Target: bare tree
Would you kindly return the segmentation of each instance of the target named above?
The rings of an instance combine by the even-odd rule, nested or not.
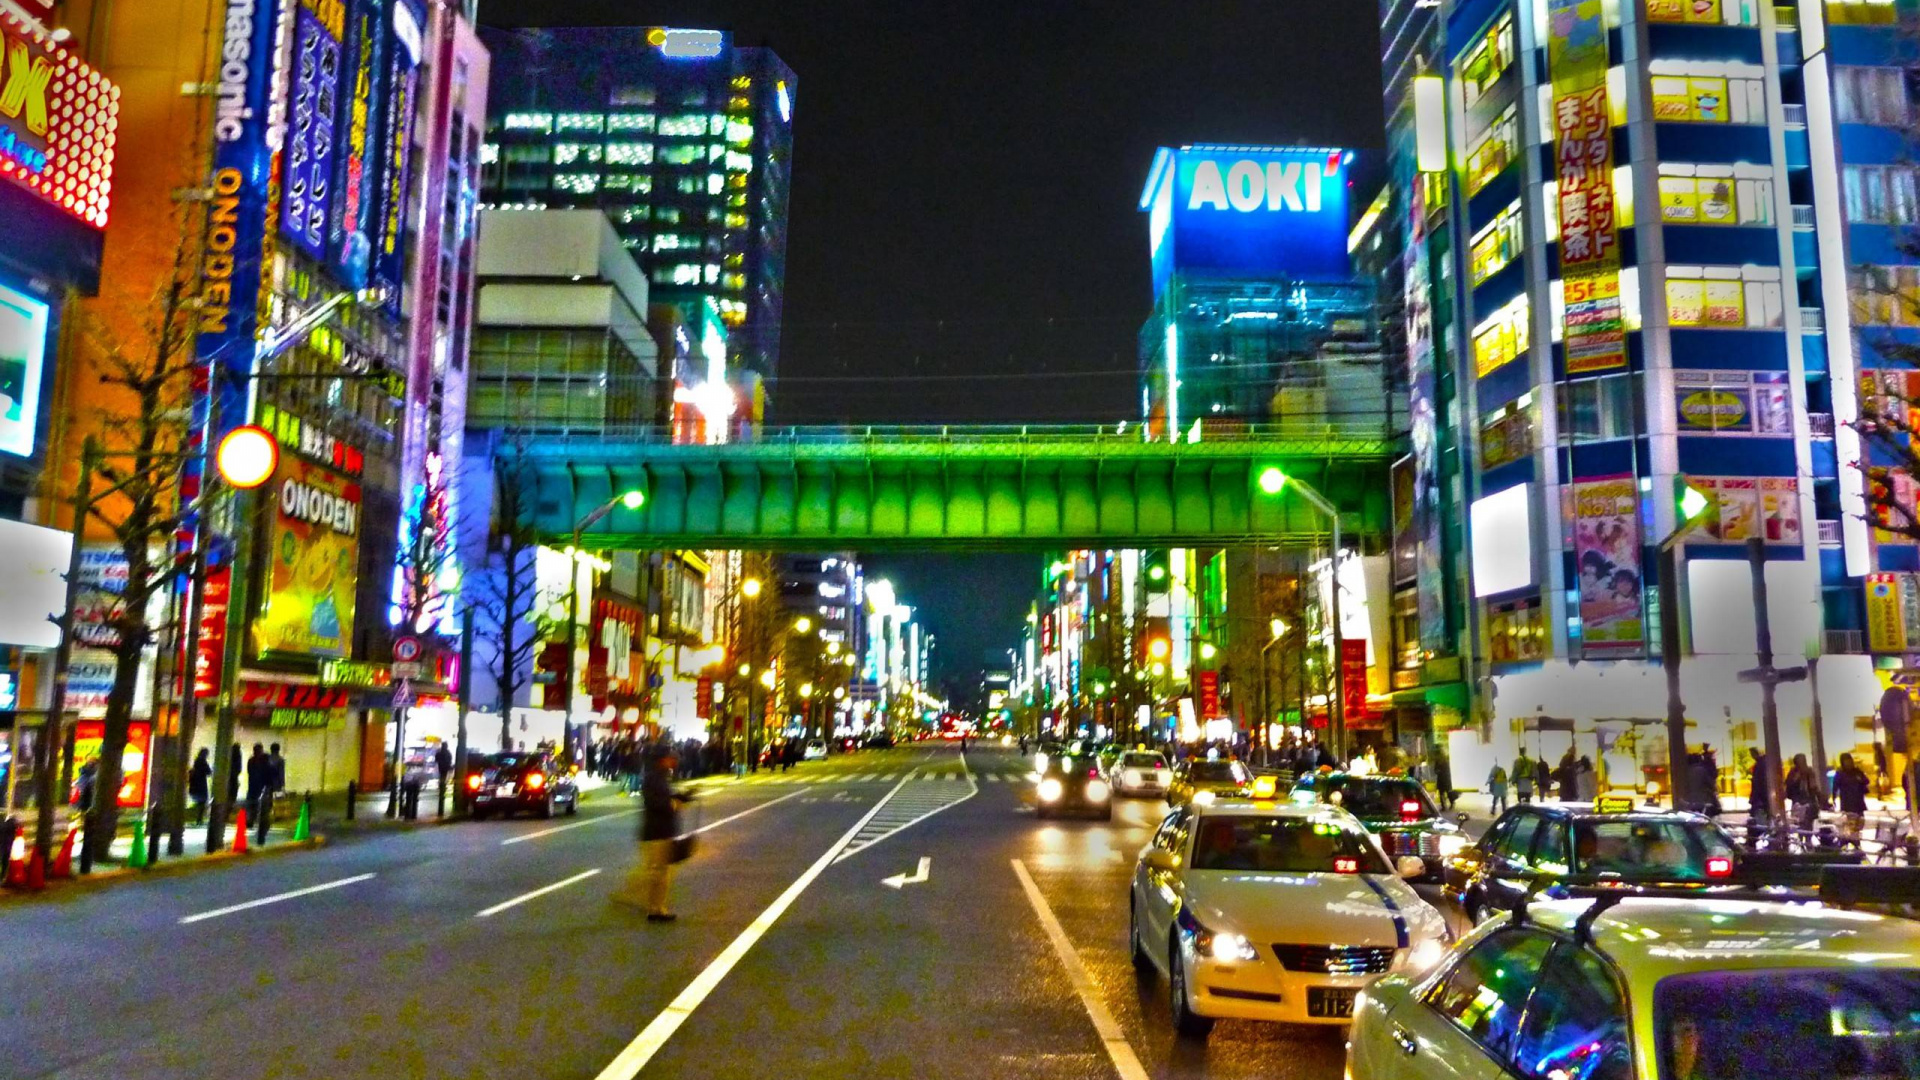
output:
[[[98,450],[82,462],[94,472],[78,488],[91,491],[85,501],[75,500],[76,516],[106,528],[127,565],[126,581],[102,621],[110,630],[105,646],[117,663],[106,702],[102,743],[96,768],[86,844],[93,858],[104,858],[117,831],[122,768],[144,649],[157,639],[148,617],[150,602],[173,582],[182,567],[172,542],[182,522],[179,487],[187,430],[184,422],[195,362],[191,262],[184,248],[176,253],[170,273],[131,330],[116,331],[90,314],[82,316],[88,344],[95,353],[101,383],[111,389],[100,397]],[[173,782],[171,754],[162,769],[162,788]],[[85,535],[85,522],[76,520],[76,543]]]
[[[1920,492],[1920,445],[1914,437],[1920,422],[1920,345],[1901,340],[1897,334],[1872,328],[1891,324],[1920,325],[1920,296],[1902,276],[1887,268],[1861,267],[1854,274],[1852,322],[1864,328],[1861,335],[1864,352],[1858,418],[1854,425],[1864,446],[1861,464],[1867,475],[1867,519],[1879,529],[1920,542],[1920,508],[1916,507],[1916,494]],[[1920,235],[1904,238],[1898,245],[1905,257],[1920,262]]]
[[[533,520],[535,489],[533,469],[525,436],[514,435],[495,456],[494,504],[484,569],[471,584],[476,638],[490,646],[491,673],[497,690],[501,715],[501,747],[511,747],[511,711],[521,688],[531,678],[530,667],[542,636],[534,620],[540,617],[535,569],[539,539]]]

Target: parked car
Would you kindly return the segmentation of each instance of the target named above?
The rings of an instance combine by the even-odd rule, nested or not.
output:
[[[505,815],[523,809],[549,818],[561,807],[569,816],[577,813],[579,792],[570,770],[550,755],[544,753],[508,752],[485,759],[468,773],[465,780],[471,816],[477,820],[498,813]]]

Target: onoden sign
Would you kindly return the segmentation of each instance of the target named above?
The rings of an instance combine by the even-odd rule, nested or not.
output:
[[[255,626],[260,651],[342,658],[350,651],[355,602],[361,498],[359,482],[286,454],[274,486],[274,517],[266,601]]]

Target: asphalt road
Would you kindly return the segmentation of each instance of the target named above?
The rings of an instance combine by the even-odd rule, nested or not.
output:
[[[674,886],[679,922],[656,925],[606,899],[635,861],[636,803],[606,792],[573,819],[492,821],[369,835],[312,852],[0,907],[0,1073],[8,1078],[480,1078],[622,1080],[632,1077],[867,1077],[934,1078],[1340,1077],[1344,1047],[1337,1029],[1292,1030],[1225,1020],[1206,1044],[1177,1044],[1167,1024],[1164,985],[1135,978],[1126,953],[1126,884],[1134,856],[1164,809],[1158,802],[1120,801],[1112,823],[1034,820],[1025,760],[1006,750],[918,746],[804,764],[792,772],[706,785],[688,822],[706,830]]]

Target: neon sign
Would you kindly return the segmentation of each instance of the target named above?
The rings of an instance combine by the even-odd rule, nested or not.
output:
[[[43,29],[0,9],[0,174],[93,226],[106,226],[120,91],[111,81],[58,45]]]

